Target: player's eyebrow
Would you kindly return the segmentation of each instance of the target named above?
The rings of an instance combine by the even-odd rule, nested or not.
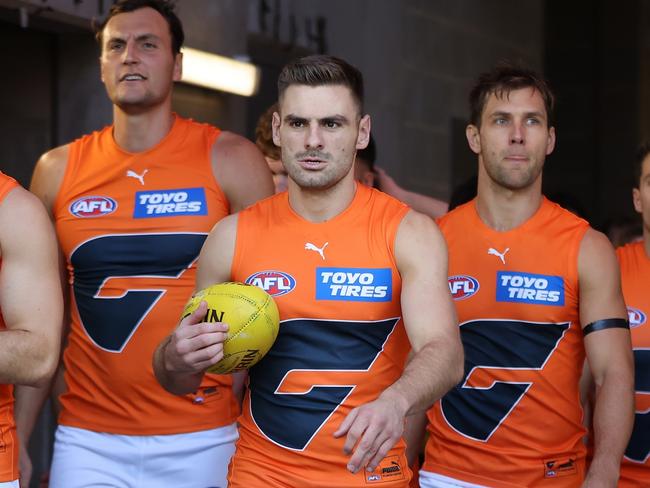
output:
[[[139,42],[150,40],[160,41],[160,37],[152,33],[145,33],[135,36],[135,40]],[[126,42],[125,37],[129,36],[124,36],[120,34],[115,34],[115,35],[107,39],[106,43],[121,42]]]
[[[508,119],[513,117],[512,112],[502,111],[495,111],[488,116],[491,118],[506,118]],[[537,118],[545,120],[546,118],[544,112],[540,111],[530,111],[524,113],[524,118]]]
[[[292,123],[296,122],[307,123],[307,119],[303,117],[300,117],[296,115],[292,114],[289,114],[284,117],[284,121],[287,123]]]
[[[339,114],[328,116],[317,119],[320,124],[331,122],[335,122],[341,124],[345,124],[349,122],[348,118],[346,116]],[[307,123],[308,119],[304,117],[298,116],[293,114],[289,114],[283,118],[286,123],[297,122]]]
[[[321,124],[329,122],[334,122],[342,125],[348,123],[348,118],[345,116],[340,114],[336,114],[336,115],[329,116],[318,119]]]

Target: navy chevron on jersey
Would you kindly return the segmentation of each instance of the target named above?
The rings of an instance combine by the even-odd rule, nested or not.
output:
[[[123,151],[114,143],[111,126],[70,143],[68,164],[54,208],[56,230],[65,256],[70,278],[71,326],[67,347],[64,353],[66,393],[62,394],[60,424],[96,431],[130,435],[174,434],[215,428],[234,422],[240,410],[231,393],[231,378],[208,375],[196,395],[177,396],[166,392],[155,379],[151,361],[154,349],[176,325],[185,303],[194,290],[196,263],[203,242],[215,223],[229,213],[228,203],[212,172],[211,149],[219,134],[217,128],[176,117],[171,131],[156,147],[136,155]]]
[[[650,292],[650,258],[646,253],[643,242],[636,242],[617,249],[617,255],[620,265],[623,294],[628,308],[635,365],[635,418],[633,431],[622,462],[619,483],[620,488],[638,488],[650,486]]]
[[[508,488],[549,486],[566,488],[580,486],[584,475],[585,449],[581,441],[584,434],[578,384],[585,355],[578,312],[578,284],[577,259],[580,243],[589,226],[585,221],[544,199],[538,211],[520,227],[506,232],[497,232],[482,223],[473,201],[460,207],[441,218],[439,223],[449,248],[449,285],[459,315],[461,337],[465,351],[465,378],[428,412],[430,437],[427,443],[423,470],[471,483]]]
[[[245,400],[240,425],[240,439],[230,467],[229,486],[233,488],[256,486],[262,479],[267,487],[350,487],[378,483],[387,487],[407,487],[410,476],[403,440],[398,443],[374,472],[350,473],[346,467],[350,457],[343,453],[344,438],[334,438],[333,434],[352,409],[374,399],[400,376],[410,347],[401,318],[400,298],[401,280],[396,268],[393,247],[397,229],[408,209],[403,204],[375,190],[357,186],[355,197],[346,210],[327,222],[311,223],[299,217],[290,207],[286,193],[262,201],[239,214],[235,255],[232,268],[232,279],[262,285],[273,294],[280,312],[281,323],[278,338],[268,354],[250,370],[249,394]]]

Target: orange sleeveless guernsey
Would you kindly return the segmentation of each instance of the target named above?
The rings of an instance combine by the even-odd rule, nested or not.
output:
[[[14,408],[13,385],[9,384],[0,384],[0,482],[16,481],[19,477],[18,466],[18,442],[15,429],[14,414]],[[18,186],[18,183],[12,178],[0,172],[0,205],[11,190]],[[7,329],[1,315],[0,316],[0,331]],[[0,340],[2,340],[2,335],[0,332]]]
[[[650,320],[650,259],[645,251],[643,242],[636,242],[617,249],[617,255],[620,262],[623,293],[628,309],[635,363],[635,383],[636,397],[634,429],[623,459],[619,484],[619,488],[641,488],[650,486]]]
[[[535,215],[518,228],[505,232],[497,232],[484,224],[477,213],[474,200],[441,218],[440,226],[449,247],[449,286],[457,308],[465,356],[465,378],[428,412],[430,437],[426,445],[424,470],[467,482],[499,488],[579,487],[584,476],[585,450],[581,440],[584,434],[578,384],[585,356],[578,310],[578,281],[577,262],[580,243],[588,227],[588,223],[544,198]]]
[[[394,260],[394,243],[397,229],[408,209],[405,205],[375,190],[358,185],[353,201],[345,211],[327,222],[313,223],[304,220],[291,210],[286,192],[267,199],[240,213],[232,272],[233,279],[262,287],[274,296],[280,311],[281,325],[278,337],[267,356],[249,371],[249,387],[240,421],[240,436],[229,474],[229,488],[270,487],[323,488],[363,486],[374,483],[389,487],[407,487],[411,474],[406,462],[403,440],[397,444],[373,473],[361,471],[354,475],[345,468],[350,457],[343,453],[345,438],[334,439],[333,434],[353,408],[373,400],[401,375],[410,346],[402,323],[400,302],[401,280]]]
[[[67,392],[62,395],[60,424],[96,431],[129,435],[173,434],[209,429],[232,423],[239,414],[239,406],[231,395],[231,377],[208,375],[196,394],[183,396],[170,395],[156,382],[152,367],[152,357],[155,347],[177,324],[184,305],[194,290],[196,258],[211,227],[229,212],[228,203],[212,173],[210,151],[220,131],[211,126],[176,117],[171,131],[157,146],[145,152],[130,154],[119,148],[113,140],[111,126],[70,143],[68,166],[54,208],[57,234],[66,258],[70,280],[71,326],[64,358]]]

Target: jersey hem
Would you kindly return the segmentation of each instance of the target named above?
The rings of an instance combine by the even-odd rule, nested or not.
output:
[[[91,423],[86,423],[68,419],[60,418],[58,423],[61,425],[87,430],[95,432],[119,435],[137,436],[166,435],[184,434],[215,429],[228,426],[236,422],[236,418],[223,422],[195,424],[187,428],[177,428],[173,429],[165,428],[137,429],[129,429],[115,428],[110,426]]]

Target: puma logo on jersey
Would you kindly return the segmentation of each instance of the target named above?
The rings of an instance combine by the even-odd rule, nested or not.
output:
[[[148,171],[148,169],[146,169],[141,173],[143,174],[139,174],[131,170],[127,170],[126,175],[127,177],[131,177],[137,179],[141,184],[143,186],[145,185],[144,181],[144,177],[145,175]]]
[[[315,251],[316,252],[320,255],[323,260],[325,260],[324,251],[327,246],[328,246],[328,242],[327,242],[320,248],[308,241],[305,245],[304,249],[307,250]]]
[[[495,249],[491,247],[488,250],[487,254],[489,255],[493,255],[499,257],[503,264],[505,264],[505,255],[509,252],[509,248],[506,248],[504,252],[502,253],[499,252]]]

